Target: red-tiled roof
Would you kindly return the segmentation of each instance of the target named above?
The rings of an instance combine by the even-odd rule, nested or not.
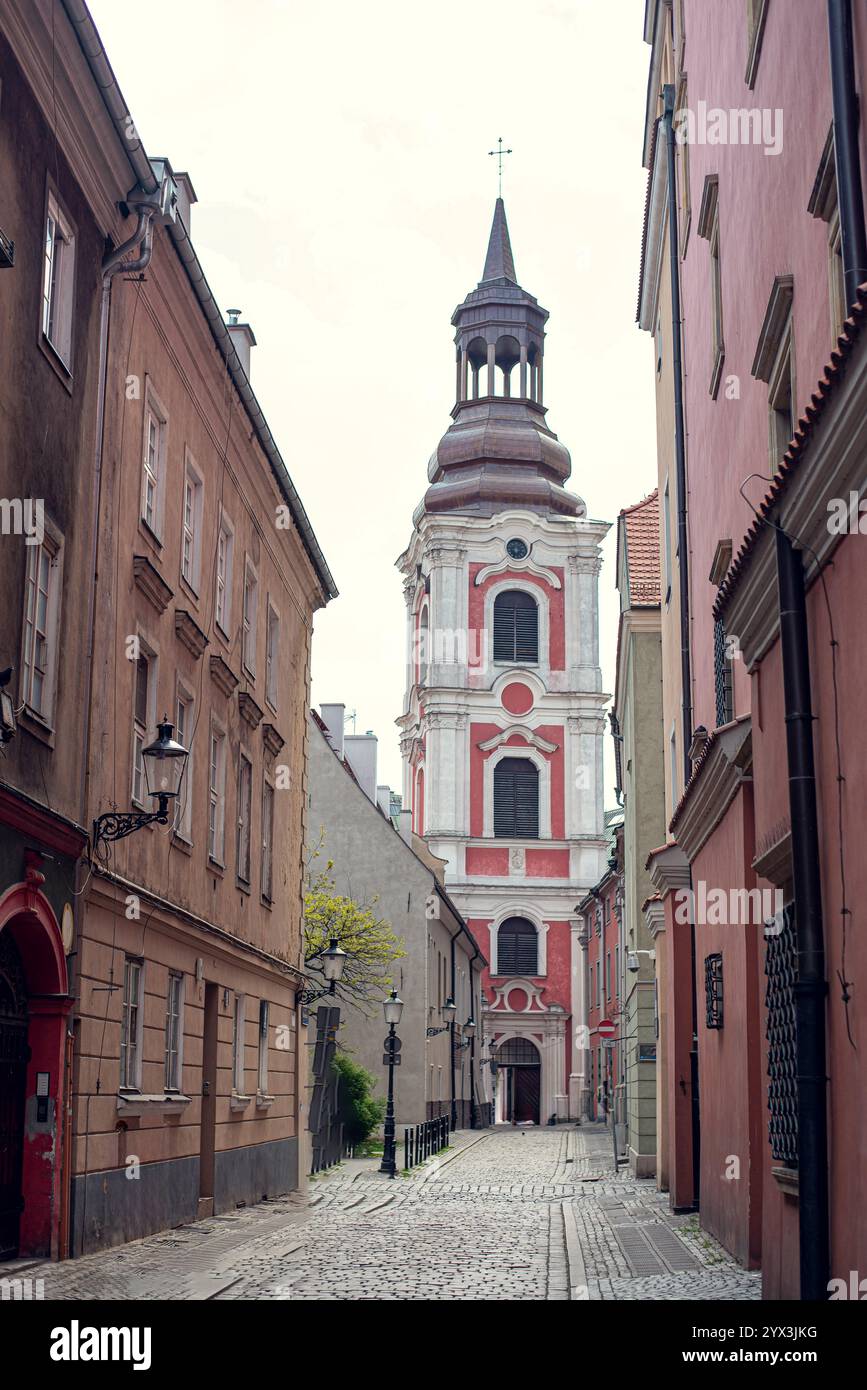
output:
[[[838,387],[849,357],[862,332],[867,316],[867,281],[859,287],[856,300],[845,323],[837,344],[798,425],[788,449],[760,505],[756,508],[758,515],[749,528],[719,590],[713,611],[715,617],[722,617],[728,601],[748,566],[759,536],[779,500],[797,480],[798,469],[807,447],[834,390]]]
[[[625,534],[625,557],[629,588],[630,607],[648,607],[659,606],[661,597],[661,580],[659,546],[659,503],[658,488],[650,495],[635,505],[620,512]]]

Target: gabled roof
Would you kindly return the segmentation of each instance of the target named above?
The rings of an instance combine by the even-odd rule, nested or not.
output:
[[[483,274],[481,283],[502,279],[508,279],[517,285],[517,281],[503,199],[499,196],[496,201],[494,215]]]
[[[618,520],[618,548],[617,567],[619,576],[621,552],[625,561],[628,589],[628,608],[659,607],[661,599],[661,579],[659,545],[659,498],[657,488],[650,495],[631,507],[621,510]]]

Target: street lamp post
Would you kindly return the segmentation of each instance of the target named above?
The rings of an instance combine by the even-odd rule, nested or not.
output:
[[[464,1024],[462,1042],[454,1044],[457,1051],[470,1047],[470,1085],[471,1089],[470,1102],[470,1129],[475,1128],[474,1079],[474,1044],[476,1024],[472,1014]],[[462,1100],[463,1098],[463,1063],[462,1065]]]
[[[384,1061],[388,1066],[388,1084],[387,1103],[384,1126],[384,1139],[383,1156],[379,1171],[394,1179],[397,1172],[394,1103],[394,1066],[399,1063],[399,1041],[395,1030],[403,1009],[403,1002],[399,997],[396,990],[392,989],[389,995],[383,1002],[383,1009],[385,1020],[389,1027]]]

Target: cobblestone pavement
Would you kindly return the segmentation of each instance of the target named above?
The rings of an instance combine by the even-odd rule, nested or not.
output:
[[[454,1135],[453,1148],[405,1177],[389,1182],[371,1161],[350,1162],[311,1182],[310,1190],[186,1226],[76,1261],[0,1266],[0,1276],[43,1279],[46,1299],[299,1300],[568,1300],[755,1299],[760,1297],[760,1275],[744,1271],[698,1227],[697,1217],[674,1217],[652,1182],[614,1174],[609,1133],[595,1126],[498,1130]]]

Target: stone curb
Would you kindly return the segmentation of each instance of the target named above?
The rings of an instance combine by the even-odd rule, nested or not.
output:
[[[567,1260],[570,1300],[589,1300],[590,1295],[581,1245],[571,1200],[565,1200],[562,1204]]]
[[[491,1135],[492,1131],[488,1130],[482,1133],[478,1137],[463,1145],[453,1153],[448,1154],[444,1159],[437,1159],[416,1179],[420,1184],[428,1181],[443,1168],[453,1161],[461,1157],[473,1147]]]

